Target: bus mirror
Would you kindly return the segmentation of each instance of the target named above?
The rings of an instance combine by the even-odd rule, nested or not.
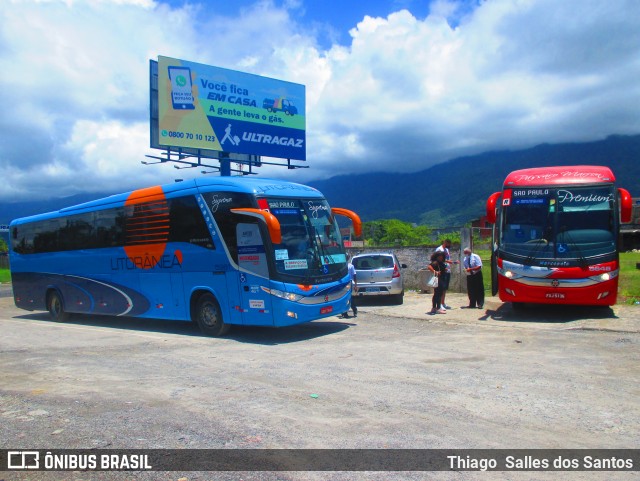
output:
[[[360,237],[362,233],[362,223],[360,218],[355,212],[342,208],[331,208],[333,215],[339,215],[347,217],[353,222],[354,232],[357,237]]]
[[[246,215],[262,219],[266,223],[272,243],[275,244],[280,244],[282,241],[282,237],[280,223],[276,217],[267,211],[253,208],[233,208],[231,212],[242,215]]]
[[[620,201],[620,212],[621,222],[626,223],[631,222],[632,218],[633,203],[631,195],[627,190],[622,188],[618,188]]]
[[[501,197],[502,192],[496,192],[490,196],[487,201],[486,208],[486,213],[487,221],[492,224],[495,224],[496,220],[496,211],[498,199]]]

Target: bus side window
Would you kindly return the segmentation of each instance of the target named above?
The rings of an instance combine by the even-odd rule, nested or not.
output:
[[[59,246],[60,250],[74,250],[94,248],[96,243],[96,237],[94,234],[94,213],[90,212],[72,216],[63,221],[58,231],[59,239]]]
[[[215,247],[201,211],[194,196],[174,198],[169,200],[170,220],[169,242],[184,242],[200,246],[214,251]]]
[[[16,253],[23,254],[28,254],[33,253],[33,245],[34,231],[33,224],[23,224],[19,227],[14,227],[13,249]]]
[[[54,252],[59,250],[58,236],[60,223],[58,219],[52,219],[48,220],[42,221],[38,224],[38,229],[33,241],[35,253],[39,253]]]
[[[118,207],[95,212],[94,222],[95,236],[94,242],[96,248],[104,248],[122,246],[124,245],[124,235],[125,213],[123,207]]]

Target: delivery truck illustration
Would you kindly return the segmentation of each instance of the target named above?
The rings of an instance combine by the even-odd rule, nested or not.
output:
[[[267,109],[270,112],[283,112],[287,115],[291,115],[292,116],[298,113],[297,109],[288,99],[280,97],[282,98],[270,99],[264,99],[263,104],[263,108]]]

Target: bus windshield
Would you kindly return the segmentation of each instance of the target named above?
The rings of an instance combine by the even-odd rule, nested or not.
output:
[[[525,257],[530,263],[535,259],[548,259],[555,258],[582,261],[587,258],[615,253],[616,249],[615,194],[612,186],[567,186],[567,187],[536,189],[505,189],[505,196],[508,201],[503,202],[501,248],[503,252]]]
[[[342,244],[338,226],[332,214],[328,203],[323,199],[285,199],[267,198],[270,212],[277,218],[281,226],[282,242],[274,246],[275,265],[278,276],[283,280],[296,282],[304,284],[314,283],[313,279],[341,274],[346,265],[346,257]]]

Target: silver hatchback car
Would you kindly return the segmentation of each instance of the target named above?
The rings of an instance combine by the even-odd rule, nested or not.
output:
[[[353,256],[352,262],[356,271],[357,281],[357,289],[355,293],[358,297],[363,296],[389,296],[392,301],[396,304],[402,304],[404,295],[403,280],[401,269],[408,266],[405,264],[400,264],[394,253],[366,253]]]

